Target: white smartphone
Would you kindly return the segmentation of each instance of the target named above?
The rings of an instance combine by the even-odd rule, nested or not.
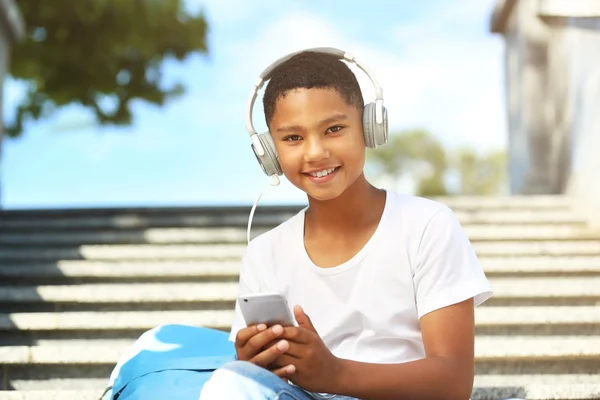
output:
[[[281,293],[272,292],[266,293],[256,293],[239,296],[239,305],[247,326],[263,323],[270,327],[276,324],[284,326],[295,326],[295,321],[291,311],[285,298]]]

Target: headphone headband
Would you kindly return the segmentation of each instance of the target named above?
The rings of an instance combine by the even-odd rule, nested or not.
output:
[[[361,69],[370,79],[375,89],[376,105],[377,103],[376,114],[376,122],[380,124],[383,123],[383,91],[378,82],[370,70],[356,59],[353,55],[336,48],[328,47],[319,47],[315,48],[311,48],[291,53],[278,59],[267,67],[256,80],[248,102],[247,113],[246,128],[257,152],[260,156],[264,156],[264,150],[257,136],[258,134],[253,125],[252,119],[253,107],[259,91],[267,80],[269,80],[273,71],[281,64],[293,57],[301,53],[308,52],[315,52],[334,55],[339,58],[353,63]]]

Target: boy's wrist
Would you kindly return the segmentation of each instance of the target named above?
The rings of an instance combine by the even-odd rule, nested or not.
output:
[[[350,360],[339,358],[336,357],[335,367],[333,368],[334,372],[332,382],[333,389],[328,392],[333,393],[340,395],[343,395],[347,393],[348,388],[352,386],[350,383],[352,379],[352,364]]]

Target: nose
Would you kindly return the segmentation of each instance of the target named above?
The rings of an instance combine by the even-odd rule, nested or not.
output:
[[[307,163],[318,161],[328,158],[330,156],[330,152],[326,144],[324,139],[320,137],[313,137],[305,139],[305,149],[304,158]]]

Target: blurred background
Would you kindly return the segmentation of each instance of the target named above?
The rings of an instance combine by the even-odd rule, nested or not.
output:
[[[2,161],[2,204],[5,209],[91,206],[249,204],[268,181],[255,160],[245,128],[245,108],[254,80],[269,63],[289,52],[312,46],[335,46],[353,53],[374,71],[383,87],[393,141],[385,151],[371,153],[367,173],[376,183],[408,192],[422,191],[426,193],[470,191],[492,193],[505,190],[504,162],[506,131],[503,80],[503,39],[489,32],[489,19],[495,0],[370,2],[314,1],[172,0],[157,2],[87,2],[55,1],[42,6],[34,0],[17,1],[26,25],[26,37],[13,48],[9,73],[4,84],[3,116],[5,127]],[[285,180],[281,186],[264,194],[263,203],[305,203],[305,196]],[[483,163],[492,170],[477,184],[465,169],[471,163]],[[261,104],[262,91],[254,112],[257,129],[266,131]],[[366,100],[371,100],[374,92],[367,78],[357,70]],[[406,158],[389,157],[404,150]]]
[[[600,145],[600,0],[253,0],[0,0],[0,99],[4,129],[0,131],[0,307],[0,400],[15,399],[9,391],[23,391],[26,399],[98,400],[120,355],[146,330],[162,324],[181,323],[230,330],[240,262],[246,248],[249,207],[269,181],[257,163],[245,128],[246,104],[256,78],[271,62],[287,53],[315,46],[335,46],[352,53],[373,71],[382,85],[390,123],[390,144],[368,153],[366,175],[379,186],[439,199],[453,209],[465,230],[495,293],[476,313],[476,375],[472,400],[523,398],[534,400],[600,398]],[[249,233],[254,237],[290,218],[306,202],[305,195],[286,181],[264,193]],[[373,100],[373,89],[365,74],[356,71],[367,101]],[[260,95],[254,114],[256,129],[265,130]]]
[[[594,0],[560,1],[496,0],[360,1],[270,0],[245,0],[81,1],[57,0],[50,2],[18,0],[12,18],[12,50],[3,54],[7,69],[3,87],[2,116],[4,123],[0,177],[1,205],[4,209],[125,206],[230,205],[251,203],[267,181],[253,156],[245,127],[245,106],[255,78],[274,60],[286,53],[313,46],[336,46],[354,54],[372,69],[383,87],[392,137],[389,146],[368,153],[367,176],[376,184],[409,193],[424,195],[461,195],[556,194],[568,192],[577,145],[590,154],[579,154],[577,169],[589,172],[599,151],[597,118],[599,89],[597,63],[588,57],[598,57],[598,18],[589,18],[600,5]],[[264,204],[302,204],[306,197],[284,180],[282,185],[264,195]],[[374,92],[366,76],[356,71],[368,102]],[[257,129],[266,130],[259,97],[254,115]],[[578,186],[589,187],[592,178],[586,177]]]

